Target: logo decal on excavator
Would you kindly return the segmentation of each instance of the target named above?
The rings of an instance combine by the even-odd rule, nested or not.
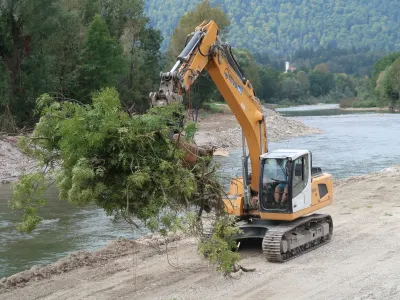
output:
[[[234,87],[238,90],[241,95],[242,95],[243,89],[240,85],[236,83],[236,81],[227,73],[229,72],[225,72],[224,74],[227,80],[228,79]]]

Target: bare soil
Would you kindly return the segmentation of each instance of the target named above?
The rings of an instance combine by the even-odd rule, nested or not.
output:
[[[219,148],[231,148],[240,147],[242,140],[241,129],[233,114],[228,110],[224,110],[224,113],[212,114],[199,122],[199,129],[195,136],[195,140],[198,146],[211,146]],[[267,128],[268,141],[277,141],[298,136],[320,133],[322,130],[315,128],[310,128],[300,121],[282,116],[273,110],[267,108],[263,108],[263,112],[265,117]]]
[[[169,299],[298,299],[303,300],[336,299],[400,299],[400,201],[398,196],[400,192],[400,167],[393,167],[378,173],[336,181],[334,204],[320,211],[332,215],[334,223],[334,234],[331,243],[283,264],[275,264],[266,262],[261,252],[261,244],[246,244],[241,250],[243,266],[257,269],[252,273],[239,273],[232,276],[236,278],[225,278],[205,262],[197,253],[195,240],[186,238],[169,242],[167,257],[164,244],[159,250],[146,239],[137,242],[122,240],[115,242],[98,252],[69,257],[43,269],[45,274],[50,270],[62,270],[47,275],[27,275],[26,271],[0,281],[0,299]],[[30,276],[29,280],[20,280],[24,276]],[[35,269],[37,274],[41,274],[41,269]]]
[[[0,183],[8,183],[17,180],[19,176],[23,173],[28,173],[35,169],[37,165],[35,161],[29,158],[20,151],[17,146],[18,139],[16,137],[6,136],[0,136]]]

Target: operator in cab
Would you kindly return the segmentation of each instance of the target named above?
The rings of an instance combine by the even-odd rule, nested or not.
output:
[[[266,168],[264,170],[267,176],[264,176],[264,181],[266,178],[266,182],[263,184],[270,184],[275,187],[274,190],[274,203],[271,205],[280,207],[284,205],[288,198],[288,161],[285,159],[269,159],[266,164]]]

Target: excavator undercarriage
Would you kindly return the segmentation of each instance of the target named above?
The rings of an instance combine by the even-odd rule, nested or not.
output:
[[[294,221],[281,223],[277,226],[272,228],[267,231],[263,239],[262,246],[263,252],[267,260],[271,262],[284,262],[315,249],[329,242],[331,239],[333,231],[333,224],[332,219],[329,215],[319,214],[313,214],[313,215],[302,217]]]

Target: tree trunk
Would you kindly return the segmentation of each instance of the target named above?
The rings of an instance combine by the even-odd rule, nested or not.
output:
[[[4,119],[2,126],[7,131],[11,131],[15,132],[17,129],[13,115],[12,108],[14,104],[16,84],[23,58],[23,41],[22,30],[23,26],[21,22],[16,20],[11,11],[10,13],[9,20],[11,27],[12,41],[13,41],[11,53],[4,55],[4,63],[6,68],[10,75],[9,82],[8,97],[7,102],[5,106]]]

